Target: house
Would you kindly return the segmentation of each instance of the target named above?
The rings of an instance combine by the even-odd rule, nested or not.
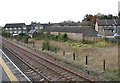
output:
[[[3,27],[3,31],[7,32],[13,35],[13,36],[17,35],[21,33],[23,33],[27,34],[28,30],[27,25],[26,27],[25,23],[10,23],[12,24],[7,24]]]
[[[41,30],[42,28],[43,30],[43,25],[42,25],[39,23],[35,23],[34,25],[34,23],[30,25],[31,29],[35,29],[37,32]]]
[[[28,33],[28,35],[32,38],[33,37],[38,33],[37,30],[33,29],[31,29]]]
[[[69,38],[75,40],[79,40],[79,41],[83,40],[83,37],[97,37],[97,31],[93,30],[95,29],[89,26],[51,26],[53,27],[49,27],[45,28],[46,33],[47,32],[50,32],[51,34],[58,35],[59,33],[64,34],[62,33],[67,33],[68,37]]]
[[[95,26],[95,30],[101,35],[108,36],[113,36],[115,33],[119,33],[120,31],[120,19],[114,19],[108,20],[104,19],[106,20],[101,20],[97,19],[96,22]]]

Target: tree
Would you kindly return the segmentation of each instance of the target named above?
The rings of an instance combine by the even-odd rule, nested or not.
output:
[[[104,19],[108,19],[108,16],[106,15],[104,15]]]
[[[118,15],[120,19],[120,11],[118,14]]]
[[[102,16],[105,14],[99,13],[97,13],[96,16],[99,16],[97,17]]]
[[[112,14],[108,14],[108,19],[113,19],[113,15]]]
[[[24,43],[28,43],[28,36],[24,36]]]
[[[10,37],[12,35],[10,33],[3,31],[2,32],[2,36],[5,37]]]

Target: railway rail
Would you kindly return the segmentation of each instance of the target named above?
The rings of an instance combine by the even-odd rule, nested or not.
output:
[[[29,62],[30,64],[31,62],[29,61],[33,61],[32,64],[30,65],[34,66],[33,65],[36,65],[34,64],[33,63],[36,63],[38,66],[38,63],[40,67],[45,68],[46,68],[50,71],[55,73],[53,74],[57,74],[58,77],[59,75],[62,80],[64,80],[62,79],[69,81],[86,81],[90,82],[94,81],[90,79],[75,72],[73,72],[73,71],[61,66],[62,65],[58,65],[58,64],[51,61],[43,57],[42,57],[30,52],[30,51],[25,50],[25,49],[18,46],[7,40],[3,38],[4,42],[3,43],[4,47],[13,53],[17,55],[19,54],[19,57],[22,62],[25,62],[26,66]],[[31,68],[34,69],[35,72],[37,70],[34,68],[35,66]],[[26,62],[22,60],[25,59],[26,59]],[[39,71],[39,66],[38,68]],[[50,81],[49,79],[48,81]]]
[[[25,66],[23,67],[27,67],[23,69],[22,67],[22,71],[24,71],[27,76],[30,77],[30,78],[32,82],[37,81],[51,81],[51,79],[50,79],[41,73],[39,72],[33,67],[25,61],[22,59],[16,54],[15,53],[4,46],[3,45],[3,50],[8,53],[9,51],[10,56],[11,54],[13,58],[14,57],[16,57],[16,58],[13,59],[17,60],[15,59],[18,58],[16,59],[20,60],[21,63],[19,63]],[[35,76],[36,74],[36,78]]]

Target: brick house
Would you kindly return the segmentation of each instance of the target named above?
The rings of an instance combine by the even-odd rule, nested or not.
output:
[[[101,35],[108,36],[112,36],[116,33],[119,33],[120,31],[120,19],[116,19],[106,20],[101,20],[97,19],[96,22],[95,26],[95,30]]]
[[[3,27],[3,31],[7,32],[13,35],[13,36],[17,35],[21,33],[23,33],[27,34],[29,29],[28,28],[25,24],[26,23],[13,23],[11,24],[7,24]]]

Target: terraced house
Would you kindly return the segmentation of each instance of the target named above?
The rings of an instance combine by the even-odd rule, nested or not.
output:
[[[10,33],[14,36],[19,34],[22,33],[26,33],[27,34],[29,30],[29,27],[26,26],[25,23],[15,23],[11,24],[7,24],[3,27],[3,31]]]
[[[101,20],[97,19],[96,21],[95,30],[101,35],[108,36],[112,36],[116,33],[120,33],[120,19],[116,19],[106,20]]]

